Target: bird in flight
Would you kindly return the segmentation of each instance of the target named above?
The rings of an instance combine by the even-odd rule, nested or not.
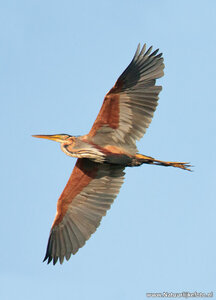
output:
[[[140,49],[140,43],[131,62],[115,83],[114,87],[106,94],[100,111],[89,133],[82,136],[73,136],[66,134],[44,135],[34,135],[34,137],[47,139],[59,142],[63,152],[72,157],[78,158],[70,178],[57,203],[57,212],[50,233],[44,261],[51,262],[55,265],[59,258],[61,265],[64,259],[69,260],[70,256],[78,251],[96,230],[104,216],[118,194],[124,179],[124,167],[132,167],[147,164],[175,167],[190,171],[188,163],[180,162],[168,162],[155,159],[149,156],[138,154],[136,143],[144,134],[150,123],[157,105],[159,93],[163,87],[155,85],[157,79],[163,76],[164,67],[162,53],[158,54],[159,48],[153,52],[151,46],[146,52],[146,44]]]

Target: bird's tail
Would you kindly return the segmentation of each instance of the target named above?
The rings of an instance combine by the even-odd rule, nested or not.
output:
[[[163,166],[170,166],[180,168],[189,171],[191,171],[191,168],[190,170],[191,165],[189,163],[185,162],[170,162],[158,160],[151,157],[139,154],[136,154],[136,159],[141,163],[151,164]]]

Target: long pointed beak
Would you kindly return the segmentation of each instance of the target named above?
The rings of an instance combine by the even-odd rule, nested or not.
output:
[[[32,135],[33,137],[46,139],[58,142],[63,142],[65,140],[65,136],[60,135],[56,134],[58,135]]]

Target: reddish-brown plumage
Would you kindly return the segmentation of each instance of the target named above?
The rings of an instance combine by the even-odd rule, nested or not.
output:
[[[111,127],[113,129],[117,129],[119,126],[119,116],[120,112],[119,101],[120,96],[118,93],[121,89],[121,83],[117,81],[115,85],[106,95],[104,99],[104,101],[99,113],[89,133],[89,136],[93,137],[97,132],[97,130],[101,128],[104,125]]]
[[[155,85],[155,80],[163,76],[163,70],[164,66],[161,54],[156,55],[158,50],[151,53],[152,47],[147,50],[144,44],[142,50],[139,45],[132,61],[116,82],[114,86],[106,95],[99,113],[89,133],[80,137],[73,137],[69,135],[62,134],[58,135],[38,135],[35,137],[44,138],[56,141],[61,143],[61,148],[67,155],[79,158],[77,162],[67,184],[58,201],[57,206],[57,213],[50,234],[46,254],[44,260],[55,263],[59,260],[61,264],[65,258],[69,259],[71,255],[76,253],[85,243],[95,231],[99,225],[102,217],[105,216],[119,191],[124,179],[124,169],[128,166],[138,166],[144,163],[149,164],[178,167],[190,171],[188,163],[168,162],[160,161],[148,156],[137,154],[136,141],[140,139],[144,134],[150,123],[157,105],[158,97],[161,87]]]
[[[128,153],[122,148],[115,146],[108,145],[103,148],[105,154],[106,150],[107,151],[110,153],[117,154],[124,154],[130,156],[130,154]]]
[[[105,97],[103,104],[96,120],[95,121],[91,130],[89,133],[89,136],[94,136],[99,128],[103,126],[103,125],[107,125],[112,128],[115,129],[117,129],[119,124],[119,95],[114,94],[110,94]]]
[[[84,141],[84,142],[89,144],[93,146],[100,151],[105,154],[123,154],[131,156],[130,155],[130,154],[126,152],[123,148],[111,145],[108,145],[104,147],[102,147],[98,145],[87,139],[87,135],[83,137],[82,136],[82,141]]]
[[[52,227],[53,227],[59,224],[62,220],[64,216],[67,211],[68,207],[73,200],[91,181],[91,180],[95,178],[97,171],[97,167],[87,169],[86,167],[83,159],[78,159],[76,164],[64,190],[63,191],[58,201],[57,206],[57,212]]]

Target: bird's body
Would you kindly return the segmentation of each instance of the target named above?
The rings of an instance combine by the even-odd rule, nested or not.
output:
[[[46,255],[44,260],[48,259],[48,263],[53,260],[54,265],[59,258],[61,264],[66,256],[67,261],[73,253],[74,255],[96,229],[99,225],[101,219],[106,213],[118,193],[124,178],[124,171],[125,167],[139,166],[143,164],[152,164],[176,167],[190,171],[188,163],[162,161],[138,153],[136,146],[136,141],[142,137],[150,123],[157,105],[158,95],[162,87],[155,85],[156,79],[163,76],[163,70],[164,66],[161,54],[156,55],[158,50],[151,53],[151,47],[146,51],[145,44],[141,51],[139,45],[132,61],[119,78],[114,86],[106,95],[100,111],[90,131],[87,135],[76,137],[65,134],[51,135],[36,135],[35,137],[43,138],[53,140],[61,143],[61,148],[63,152],[70,156],[78,158],[77,162],[69,180],[57,203],[57,211],[55,219],[51,229]]]
[[[128,167],[139,166],[143,164],[153,164],[165,166],[171,166],[180,168],[187,169],[187,163],[171,162],[161,161],[145,155],[134,153],[136,154],[132,154],[122,147],[107,144],[107,145],[103,147],[98,145],[94,143],[93,139],[87,135],[77,137],[64,134],[58,135],[36,135],[35,137],[48,139],[61,142],[61,148],[63,152],[69,156],[77,158],[83,158],[89,159],[94,162],[102,164],[105,163],[120,165],[124,167]]]

